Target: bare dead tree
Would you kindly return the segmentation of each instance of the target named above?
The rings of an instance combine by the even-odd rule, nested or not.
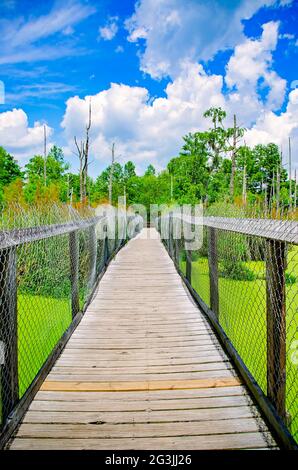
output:
[[[247,200],[247,192],[246,188],[247,184],[246,179],[246,164],[244,164],[243,173],[243,183],[242,194],[242,198],[243,206],[246,206]]]
[[[112,144],[111,153],[111,163],[109,177],[109,204],[112,205],[112,195],[113,177],[114,168],[115,158],[115,143]]]
[[[294,196],[294,210],[296,210],[297,206],[297,172],[295,167],[295,181]]]
[[[47,138],[46,129],[46,125],[43,126],[44,130],[44,184],[46,187],[47,181]]]
[[[80,165],[79,163],[79,168],[80,188],[80,201],[82,204],[83,200],[83,170],[84,150],[84,144],[82,140],[80,143],[80,145],[78,144],[76,136],[75,135],[74,140],[77,150],[77,154],[79,159]]]
[[[75,145],[77,150],[77,155],[79,159],[80,164],[79,168],[80,184],[80,202],[82,203],[86,202],[87,194],[88,169],[89,164],[88,160],[89,160],[90,136],[90,132],[92,121],[92,117],[91,98],[89,102],[89,107],[88,122],[86,126],[86,139],[81,141],[78,143],[76,136],[74,138]]]
[[[245,130],[242,128],[237,126],[237,121],[236,116],[234,113],[233,120],[232,141],[231,150],[232,152],[231,157],[231,161],[232,165],[231,169],[230,190],[230,194],[231,198],[234,198],[235,188],[235,184],[236,164],[236,160],[237,154],[239,150],[238,144],[242,137],[243,137]]]
[[[292,163],[291,146],[291,141],[290,136],[288,140],[289,150],[289,208],[291,212],[292,206],[292,165],[291,167]]]

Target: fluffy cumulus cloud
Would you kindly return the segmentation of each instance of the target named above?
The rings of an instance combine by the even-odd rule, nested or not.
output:
[[[260,40],[252,40],[248,39],[235,47],[234,53],[227,66],[227,71],[225,79],[228,86],[232,89],[236,89],[239,95],[249,95],[251,100],[257,99],[258,88],[268,88],[268,93],[266,101],[268,107],[275,109],[279,109],[283,102],[286,88],[286,81],[278,76],[271,68],[272,62],[272,52],[276,47],[278,39],[278,22],[269,22],[263,26],[263,32]]]
[[[129,33],[128,40],[134,42],[145,41],[145,48],[141,55],[141,69],[155,78],[166,76],[174,77],[179,73],[181,64],[186,60],[197,61],[202,59],[207,60],[213,57],[217,51],[229,48],[234,48],[237,43],[243,39],[243,27],[242,20],[250,18],[260,7],[274,4],[277,0],[239,0],[235,2],[216,0],[209,2],[202,0],[157,0],[140,0],[136,5],[135,14],[125,23]]]
[[[273,112],[281,106],[285,98],[286,82],[272,70],[272,55],[278,40],[278,23],[271,22],[263,25],[263,31],[259,39],[243,39],[236,47],[227,65],[225,76],[207,74],[202,65],[186,60],[181,62],[179,74],[165,88],[165,97],[151,99],[147,90],[141,87],[133,87],[121,84],[112,84],[109,89],[100,92],[92,97],[92,155],[104,166],[109,162],[111,144],[115,141],[117,145],[117,150],[123,161],[130,159],[137,161],[140,169],[152,161],[159,169],[165,166],[169,158],[177,154],[182,144],[181,136],[188,132],[206,128],[208,124],[203,116],[203,112],[211,106],[220,106],[227,110],[231,124],[231,118],[235,112],[239,123],[251,130],[247,134],[247,142],[252,143],[275,141],[280,145],[289,134],[294,134],[298,122],[296,92],[291,94],[287,110],[279,116]],[[73,136],[83,137],[82,133],[88,118],[88,105],[90,97],[81,98],[76,96],[67,101],[66,110],[62,124],[68,144],[68,154],[72,155],[73,145]],[[223,92],[224,81],[229,92]],[[266,92],[260,93],[261,87],[266,88]],[[275,126],[280,126],[280,131],[275,131]]]
[[[118,31],[118,19],[120,18],[113,16],[115,17],[110,17],[105,25],[99,28],[99,38],[101,38],[106,41],[109,41],[113,39],[116,35]]]
[[[254,145],[258,143],[265,144],[272,142],[276,143],[282,148],[286,149],[288,139],[288,135],[292,137],[294,144],[294,148],[298,148],[298,89],[292,90],[289,95],[289,100],[285,112],[278,115],[271,111],[263,112],[258,118],[254,126],[247,132],[245,137],[248,145]],[[296,159],[296,165],[298,162]]]
[[[43,124],[35,122],[33,127],[29,127],[28,118],[25,112],[21,109],[14,109],[0,114],[0,141],[2,146],[20,160],[30,157],[35,154],[41,154],[43,150],[44,131]],[[48,139],[52,134],[52,129],[47,126],[47,133]],[[48,145],[52,145],[50,141]]]
[[[140,87],[132,87],[121,84],[112,84],[110,88],[99,93],[92,97],[92,154],[104,163],[108,163],[110,156],[110,146],[114,140],[117,144],[117,153],[122,155],[123,160],[132,159],[140,164],[151,161],[158,166],[164,166],[169,157],[175,155],[181,143],[181,136],[187,132],[198,128],[202,122],[203,111],[211,105],[224,105],[224,99],[221,93],[222,83],[222,77],[218,76],[208,77],[201,66],[187,63],[184,67],[180,76],[166,87],[166,98],[157,98],[151,101],[147,89]],[[74,134],[83,138],[84,125],[88,117],[88,107],[90,96],[82,99],[77,96],[68,100],[66,110],[62,124],[68,143],[71,148]]]

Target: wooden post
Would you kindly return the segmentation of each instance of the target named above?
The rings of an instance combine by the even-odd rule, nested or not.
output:
[[[169,253],[171,258],[173,258],[173,212],[170,212],[169,215],[169,225],[168,229],[169,245]]]
[[[74,231],[69,233],[69,240],[70,262],[70,267],[71,289],[71,295],[72,315],[73,320],[80,309],[79,300],[79,244],[78,231]]]
[[[96,271],[97,265],[96,267],[97,255],[97,245],[96,232],[96,228],[95,224],[94,224],[89,227],[89,250],[90,254],[89,263],[90,263],[89,267],[90,273],[90,284],[89,288],[92,288],[95,280],[96,275]]]
[[[17,322],[17,258],[16,247],[12,247],[0,251],[0,342],[2,350],[1,353],[3,365],[1,367],[1,388],[2,424],[4,424],[19,399],[18,374],[18,345]]]
[[[210,227],[208,227],[208,259],[209,269],[210,291],[210,307],[213,312],[219,317],[219,302],[218,279],[218,264],[217,241],[217,229]]]
[[[110,255],[109,250],[109,246],[108,241],[109,243],[107,229],[107,224],[104,228],[105,232],[104,241],[104,265],[107,265]]]
[[[267,397],[271,400],[279,415],[284,419],[286,415],[285,403],[286,381],[286,300],[285,279],[286,257],[286,246],[284,242],[273,240],[267,240],[266,273],[267,320]]]
[[[187,281],[191,284],[192,266],[192,254],[190,250],[185,250],[186,256],[186,277]]]

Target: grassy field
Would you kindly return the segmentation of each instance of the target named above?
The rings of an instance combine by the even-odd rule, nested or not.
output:
[[[58,341],[71,323],[71,307],[69,299],[56,299],[47,297],[19,294],[18,297],[18,355],[19,377],[19,395],[22,396],[31,383]]]
[[[224,277],[219,277],[219,296],[220,312],[219,321],[247,366],[263,390],[266,391],[266,295],[265,272],[265,263],[261,261],[251,262],[244,263],[256,274],[256,279],[252,281],[235,280]],[[294,363],[293,358],[295,343],[298,339],[298,299],[297,282],[286,287],[287,325],[287,391],[286,404],[292,433],[298,441],[298,365]],[[207,305],[210,306],[209,283],[209,271],[207,258],[202,257],[192,263],[192,285]],[[296,248],[288,254],[288,272],[298,277],[298,252]],[[181,267],[184,272],[186,264],[182,261]]]

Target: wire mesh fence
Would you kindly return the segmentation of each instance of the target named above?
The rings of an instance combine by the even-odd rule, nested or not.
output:
[[[298,249],[298,223],[293,221],[239,219],[216,217],[204,217],[203,222],[203,239],[200,248],[191,251],[186,248],[187,240],[183,231],[184,223],[179,222],[182,229],[182,237],[175,239],[175,216],[173,221],[169,215],[164,218],[170,230],[161,232],[167,249],[180,271],[189,282],[198,295],[202,305],[206,311],[211,311],[217,322],[229,339],[256,382],[273,406],[294,439],[298,442]],[[161,229],[162,221],[157,227]]]
[[[123,211],[111,216],[103,215],[97,216],[90,210],[82,215],[72,209],[52,207],[50,211],[42,214],[26,213],[16,208],[15,213],[6,213],[0,221],[0,391],[0,425],[4,428],[16,406],[27,392],[56,346],[68,329],[78,313],[83,311],[92,293],[98,278],[113,255],[125,242],[127,238],[125,222],[135,220],[133,235],[140,228],[141,220],[133,215],[128,215]]]

